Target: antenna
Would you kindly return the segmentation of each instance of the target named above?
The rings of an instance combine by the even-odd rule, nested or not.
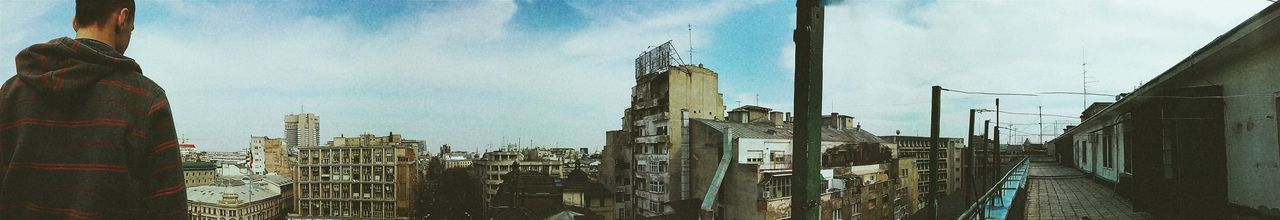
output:
[[[759,93],[755,94],[755,105],[759,106],[760,105],[759,102],[759,94],[757,94]]]
[[[693,56],[692,35],[692,31],[691,24],[687,24],[689,41],[688,43],[689,45],[689,53],[690,59],[689,64],[691,65],[695,63],[694,60]]]

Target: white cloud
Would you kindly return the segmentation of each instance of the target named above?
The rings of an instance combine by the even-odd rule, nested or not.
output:
[[[446,143],[466,149],[497,145],[501,140],[532,139],[537,144],[558,144],[574,147],[600,147],[605,130],[619,129],[621,113],[628,103],[632,78],[634,53],[620,51],[638,51],[681,34],[686,23],[710,23],[738,8],[732,4],[686,9],[680,13],[658,19],[624,16],[591,17],[587,29],[564,38],[546,39],[523,37],[504,26],[517,9],[513,2],[467,2],[448,5],[449,9],[417,13],[367,31],[351,18],[300,16],[293,12],[238,4],[177,2],[168,5],[168,12],[189,22],[162,23],[139,29],[129,53],[139,60],[147,74],[165,86],[175,108],[179,131],[215,150],[243,149],[249,135],[282,135],[282,115],[298,111],[305,103],[307,111],[320,115],[323,141],[341,134],[349,136],[365,132],[381,134],[391,131],[405,134],[407,138],[425,139],[432,147]]]
[[[915,8],[906,2],[872,1],[848,3],[827,8],[824,60],[825,77],[824,97],[836,99],[836,111],[850,112],[876,134],[891,134],[897,129],[908,135],[918,128],[927,135],[929,108],[929,87],[935,85],[962,90],[1012,92],[1080,91],[1082,53],[1088,64],[1090,76],[1100,81],[1091,85],[1090,92],[1116,93],[1129,91],[1139,82],[1150,79],[1269,4],[1263,1],[1214,2],[1204,1],[1041,1],[1027,2],[1005,1],[939,1]],[[970,108],[992,108],[992,97],[943,92],[943,135],[961,137],[967,122],[966,110]],[[1032,98],[1004,97],[1002,110],[1020,112],[1037,112],[1037,106],[1043,105],[1047,114],[1079,115],[1082,99],[1078,96],[1042,96]],[[779,56],[779,65],[794,73],[794,46],[788,46]],[[1038,121],[1035,117],[1003,115],[1002,122],[1030,123]],[[1091,101],[1108,101],[1106,97],[1091,97]],[[1046,122],[1071,119],[1046,117]]]

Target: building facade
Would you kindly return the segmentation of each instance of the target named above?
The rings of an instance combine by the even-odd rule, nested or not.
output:
[[[737,109],[729,114],[729,121],[697,119],[690,122],[689,135],[692,156],[701,159],[691,161],[694,201],[705,206],[699,207],[700,216],[721,219],[790,219],[792,178],[791,159],[791,123],[779,113],[763,112],[765,108],[753,109]],[[891,158],[894,145],[853,125],[851,117],[836,114],[821,130],[821,139],[823,189],[820,193],[821,219],[892,219],[895,215],[897,182],[891,171],[896,164]],[[637,180],[637,188],[663,190],[663,185],[645,185]]]
[[[208,185],[212,183],[218,176],[218,165],[210,162],[187,161],[183,162],[184,180],[187,188]]]
[[[294,218],[312,219],[409,219],[414,212],[412,204],[415,200],[416,165],[417,161],[414,150],[421,147],[411,144],[406,144],[397,133],[379,137],[368,134],[357,137],[338,137],[324,146],[303,146],[299,148],[299,164],[295,189],[296,207]]]
[[[963,138],[940,138],[939,154],[937,157],[942,160],[937,163],[940,168],[938,172],[938,188],[934,189],[942,196],[957,192],[962,192],[961,180],[963,172],[961,157],[961,153],[965,147]],[[882,136],[881,138],[897,144],[899,158],[914,158],[919,182],[919,193],[917,197],[918,202],[928,201],[928,190],[933,184],[928,177],[931,172],[929,150],[931,152],[930,137],[908,136],[898,136]]]
[[[285,144],[288,149],[296,149],[303,146],[320,146],[320,126],[318,116],[310,113],[294,114],[286,115],[284,119],[285,125]]]
[[[502,177],[509,172],[514,171],[528,171],[546,174],[554,178],[564,178],[563,164],[558,160],[553,160],[546,158],[540,158],[535,156],[537,151],[523,151],[513,148],[507,148],[496,151],[487,152],[479,159],[473,161],[471,165],[472,175],[478,180],[483,192],[483,202],[485,207],[489,207],[493,196],[497,194],[499,187],[504,181]],[[519,165],[516,166],[517,161]]]
[[[689,65],[667,66],[666,71],[648,72],[638,72],[631,102],[631,107],[626,110],[623,130],[629,132],[632,138],[629,144],[634,167],[628,178],[650,181],[650,185],[670,186],[661,191],[645,190],[635,190],[629,192],[637,202],[635,215],[642,217],[654,217],[672,214],[674,210],[668,202],[690,198],[690,190],[689,174],[685,169],[688,165],[687,145],[683,142],[688,119],[722,119],[725,109],[722,95],[718,90],[718,73],[700,66]],[[627,182],[642,183],[637,180]]]

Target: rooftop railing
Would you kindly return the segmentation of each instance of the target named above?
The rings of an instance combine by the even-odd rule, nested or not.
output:
[[[1004,176],[964,212],[956,220],[996,219],[1006,219],[1008,214],[1009,209],[1018,190],[1026,186],[1026,181],[1029,157],[1023,157],[1013,168],[1006,172]]]

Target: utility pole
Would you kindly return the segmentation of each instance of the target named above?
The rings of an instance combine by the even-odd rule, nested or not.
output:
[[[963,167],[962,178],[965,180],[961,183],[965,185],[966,201],[973,201],[973,194],[974,189],[972,172],[973,166],[973,151],[975,143],[973,139],[974,125],[974,121],[976,109],[969,109],[969,117],[968,130],[966,134],[966,140],[968,140],[967,146],[963,152],[962,158],[964,164]]]
[[[1038,115],[1040,132],[1039,137],[1039,141],[1043,148],[1044,142],[1043,138],[1044,136],[1043,115],[1043,108],[1042,106],[1038,106]]]
[[[994,174],[997,182],[999,181],[998,178],[1000,178],[999,173],[1001,169],[1001,159],[1002,161],[1000,150],[1001,152],[1000,139],[999,135],[1000,133],[1000,101],[998,97],[995,100],[996,109],[995,114],[996,124],[995,122],[994,132],[995,144],[994,144],[995,170]]]
[[[985,120],[984,125],[982,141],[983,148],[988,149],[987,155],[984,155],[984,157],[989,158],[991,157],[989,137],[990,120]],[[989,171],[987,172],[982,172],[983,176],[984,176],[983,181],[984,182],[983,186],[989,186],[985,183],[991,179],[989,174],[994,172]],[[987,171],[992,169],[987,165],[986,161],[982,161],[983,165],[981,166],[987,167]],[[980,187],[979,192],[983,192]]]
[[[930,182],[928,192],[928,216],[932,219],[938,220],[937,203],[938,173],[939,134],[940,112],[940,102],[941,86],[932,86],[931,122],[930,133],[929,170],[929,178]]]
[[[818,219],[821,180],[820,167],[820,124],[822,93],[823,36],[824,8],[820,0],[799,0],[796,5],[797,9],[796,28],[793,32],[793,40],[796,46],[794,101],[796,122],[792,139],[793,159],[791,213],[794,219]]]

